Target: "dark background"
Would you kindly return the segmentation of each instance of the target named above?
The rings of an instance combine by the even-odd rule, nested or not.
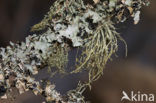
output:
[[[133,91],[137,93],[139,91],[142,93],[152,93],[156,95],[156,0],[150,0],[151,3],[149,7],[143,7],[139,24],[135,25],[133,24],[133,20],[129,19],[127,22],[117,25],[118,31],[127,43],[128,47],[128,55],[129,56],[125,57],[125,51],[123,43],[119,43],[119,51],[117,52],[118,58],[113,58],[113,61],[109,61],[104,71],[104,75],[98,81],[93,83],[92,91],[88,90],[85,93],[86,98],[94,103],[121,103],[122,92],[123,90],[129,93]],[[15,42],[20,41],[24,41],[24,38],[30,34],[33,34],[30,31],[31,26],[32,26],[40,21],[48,11],[54,0],[0,0],[0,47],[5,47],[9,45],[9,41]],[[68,89],[72,89],[76,87],[76,83],[74,83],[75,79],[81,78],[81,80],[85,80],[84,76],[77,77],[77,75],[73,77],[64,77],[63,81],[57,79],[55,82],[59,88],[58,89],[61,93],[65,93]],[[16,98],[15,103],[42,103],[43,97],[39,96],[34,96],[30,91]],[[6,101],[0,100],[0,103],[13,103],[13,101]],[[47,74],[42,73],[38,76],[43,76]],[[87,2],[91,0],[85,0]],[[73,56],[75,52],[72,52]]]

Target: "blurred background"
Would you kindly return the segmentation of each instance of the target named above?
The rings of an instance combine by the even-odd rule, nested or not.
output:
[[[133,21],[134,20],[130,19],[126,22],[117,25],[118,31],[127,43],[128,47],[128,55],[129,56],[125,57],[125,48],[123,43],[119,43],[119,50],[117,53],[118,57],[113,57],[113,61],[109,61],[104,70],[104,74],[98,81],[94,82],[91,90],[87,90],[84,94],[87,100],[91,101],[91,103],[121,103],[122,91],[125,91],[130,94],[130,91],[145,93],[152,93],[156,95],[156,11],[155,13],[156,7],[156,0],[150,0],[151,3],[149,7],[143,7],[139,24],[135,25],[134,26]],[[51,6],[55,0],[0,0],[0,47],[5,47],[9,45],[9,41],[15,42],[20,41],[24,41],[25,37],[33,33],[29,32],[31,27],[32,26],[40,21],[48,11]],[[76,75],[71,77],[69,76],[65,77],[64,76],[62,80],[58,80],[58,78],[54,78],[57,85],[60,92],[64,94],[67,90],[75,88],[77,83],[73,82],[79,79],[86,80],[86,76],[78,76]],[[0,100],[0,103],[41,103],[45,99],[41,96],[34,96],[31,92],[27,92],[27,93],[20,95],[20,97],[17,93],[15,100]],[[47,74],[43,70],[36,78],[38,79],[42,77],[46,78]],[[71,58],[76,53],[72,52]],[[129,103],[127,100],[122,103]],[[91,0],[86,0],[84,1],[88,2]],[[15,96],[17,91],[15,91]]]

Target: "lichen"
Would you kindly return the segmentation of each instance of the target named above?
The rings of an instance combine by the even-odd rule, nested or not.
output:
[[[91,89],[91,83],[99,78],[103,74],[103,70],[107,62],[111,60],[111,56],[118,50],[118,40],[125,42],[116,30],[114,24],[126,21],[130,15],[134,20],[134,24],[138,23],[140,19],[140,10],[143,5],[149,5],[148,0],[93,0],[95,4],[86,4],[81,0],[58,0],[51,6],[50,10],[41,22],[37,24],[32,27],[31,31],[37,31],[46,30],[40,34],[34,34],[27,37],[26,38],[25,42],[18,43],[14,43],[10,42],[10,45],[5,48],[0,48],[0,86],[3,88],[0,92],[3,92],[3,97],[6,97],[6,91],[10,90],[12,86],[18,88],[20,93],[24,93],[25,91],[32,90],[35,95],[41,94],[41,95],[45,96],[48,102],[75,103],[85,103],[84,97],[82,95],[83,91],[89,86]],[[77,56],[76,61],[76,68],[68,74],[78,73],[84,70],[88,70],[89,80],[84,83],[79,84],[77,88],[67,93],[68,100],[66,101],[62,98],[61,94],[56,91],[53,84],[47,82],[45,87],[41,85],[46,83],[40,82],[36,81],[32,76],[37,74],[39,70],[45,67],[49,67],[49,71],[53,67],[57,68],[55,72],[53,70],[48,72],[52,72],[51,74],[59,73],[63,74],[66,73],[65,67],[68,62],[68,57],[69,51],[73,48],[81,48],[81,54]],[[10,84],[10,79],[11,75],[15,84],[15,85]]]
[[[48,70],[50,74],[51,72],[53,76],[53,73],[55,74],[57,72],[64,74],[66,73],[65,69],[68,62],[68,50],[67,49],[69,48],[62,48],[61,45],[60,46],[57,42],[51,49],[52,53],[50,55],[47,60],[47,64],[49,65],[49,69]],[[57,71],[53,72],[55,71],[52,72],[51,68],[53,67],[56,67],[57,69]]]

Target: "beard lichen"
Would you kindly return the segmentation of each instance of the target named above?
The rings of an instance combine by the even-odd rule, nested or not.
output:
[[[84,69],[90,70],[89,71],[89,83],[90,83],[96,80],[103,74],[103,70],[107,61],[111,58],[112,54],[116,52],[118,48],[117,41],[118,36],[114,26],[113,25],[111,21],[103,21],[100,26],[98,26],[96,30],[93,34],[93,35],[86,40],[89,42],[86,42],[83,48],[84,48],[81,55],[79,59],[77,57],[77,63],[76,70],[72,71],[72,73],[77,73]]]
[[[65,69],[68,62],[68,49],[67,51],[68,47],[66,48],[61,48],[63,47],[59,44],[57,43],[56,42],[50,50],[52,51],[48,58],[47,57],[48,72],[53,74],[52,75],[52,76],[58,72],[58,73],[65,74],[66,73]],[[55,72],[51,70],[53,68],[55,68],[53,67],[57,68]]]

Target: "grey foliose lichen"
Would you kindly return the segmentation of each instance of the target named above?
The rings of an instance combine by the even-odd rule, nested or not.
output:
[[[87,4],[83,3],[83,0],[57,0],[54,4],[50,9],[50,10],[43,20],[37,25],[33,26],[32,31],[39,31],[45,29],[45,31],[41,34],[34,34],[30,36],[26,37],[26,41],[19,43],[14,43],[10,42],[10,45],[5,48],[0,48],[0,87],[2,87],[0,95],[4,96],[7,90],[8,92],[11,88],[13,86],[19,89],[19,93],[24,93],[25,91],[32,90],[36,95],[39,94],[45,96],[47,101],[52,101],[64,103],[85,103],[84,98],[82,95],[84,88],[82,91],[81,88],[88,86],[102,75],[104,66],[111,57],[118,49],[117,41],[118,39],[123,40],[120,36],[116,31],[114,24],[125,21],[130,16],[134,18],[134,24],[137,24],[139,20],[140,10],[143,5],[147,5],[149,4],[147,0],[94,0],[94,4]],[[59,73],[64,73],[64,68],[68,61],[68,52],[71,47],[79,47],[83,48],[83,52],[76,62],[77,62],[77,68],[70,73],[75,73],[79,72],[85,68],[89,71],[89,83],[84,84],[76,89],[67,93],[67,98],[66,102],[59,93],[54,89],[55,85],[48,83],[43,87],[41,82],[37,81],[31,76],[37,74],[39,70],[47,66],[52,67],[57,67]]]

